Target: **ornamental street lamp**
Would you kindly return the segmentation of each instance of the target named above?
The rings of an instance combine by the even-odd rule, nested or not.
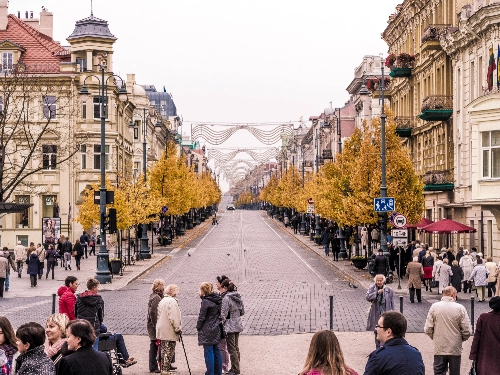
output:
[[[82,102],[86,102],[90,95],[85,83],[89,77],[95,77],[98,81],[99,95],[98,93],[100,111],[101,129],[100,161],[101,183],[99,199],[100,211],[100,231],[101,241],[97,258],[97,269],[95,278],[102,284],[111,283],[111,274],[108,267],[109,259],[109,255],[106,248],[106,228],[105,223],[108,217],[106,213],[106,183],[105,179],[106,161],[106,154],[105,150],[106,144],[106,138],[105,134],[106,128],[105,123],[107,115],[108,99],[107,95],[108,87],[108,80],[113,77],[119,78],[122,83],[121,87],[118,92],[118,99],[122,102],[127,101],[128,96],[123,79],[119,76],[111,72],[107,78],[105,76],[107,65],[103,63],[96,65],[101,70],[101,77],[94,75],[90,75],[85,78],[80,93],[80,98]]]
[[[143,108],[143,115],[138,114],[139,118],[140,116],[142,120],[143,156],[143,180],[146,184],[147,176],[147,131],[148,121],[155,117],[148,108]],[[151,253],[149,247],[149,239],[147,235],[148,224],[144,223],[143,222],[142,227],[140,253],[140,259],[151,259]],[[136,129],[136,124],[131,120],[128,127]]]
[[[325,133],[329,133],[331,129],[331,125],[325,120],[320,126],[320,129],[316,128],[315,146],[316,150],[316,173],[318,173],[319,169],[319,164],[320,158],[319,153],[321,146],[321,140],[325,134]]]
[[[384,58],[381,61],[381,78],[375,77],[379,82],[379,86],[381,89],[381,113],[380,117],[381,121],[381,175],[380,197],[383,198],[387,197],[386,172],[386,142],[385,129],[386,125],[385,106],[384,87],[385,83],[384,70]],[[387,232],[387,211],[379,214],[381,218],[380,237],[380,246],[385,256],[388,255]],[[365,81],[368,76],[364,76],[363,83],[358,95],[366,97],[369,93],[368,89],[366,88]]]

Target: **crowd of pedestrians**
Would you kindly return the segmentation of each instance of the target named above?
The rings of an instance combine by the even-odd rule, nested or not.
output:
[[[216,290],[211,282],[202,282],[199,288],[199,296],[202,300],[196,326],[198,333],[198,344],[203,347],[206,370],[205,375],[219,375],[223,374],[233,375],[240,374],[240,363],[239,334],[244,330],[241,318],[245,313],[243,300],[234,283],[226,275],[217,276]],[[148,303],[147,328],[150,341],[149,356],[149,372],[169,375],[176,370],[175,364],[175,354],[176,342],[182,339],[182,325],[180,308],[176,297],[179,292],[178,286],[173,284],[165,286],[164,280],[156,279],[152,285],[152,291]]]
[[[58,265],[66,270],[72,270],[71,260],[74,258],[77,272],[81,269],[81,260],[95,253],[95,247],[97,243],[97,239],[94,233],[89,237],[85,231],[80,237],[75,240],[75,244],[72,244],[67,236],[61,235],[56,244],[47,244],[45,248],[40,242],[36,246],[32,241],[28,247],[23,246],[21,241],[17,241],[12,254],[7,247],[3,247],[0,251],[0,298],[4,298],[4,292],[8,292],[10,288],[10,282],[11,270],[17,273],[18,278],[22,278],[24,269],[29,277],[31,287],[37,287],[40,279],[48,279],[51,275],[51,279],[55,279],[55,275]]]

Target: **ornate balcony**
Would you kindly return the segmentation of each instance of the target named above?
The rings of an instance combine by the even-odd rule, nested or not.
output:
[[[394,118],[396,125],[396,134],[401,137],[410,137],[414,126],[414,118],[409,116],[399,116]]]
[[[333,159],[332,150],[323,150],[322,153],[322,158],[326,160],[330,160]]]
[[[422,112],[419,116],[422,120],[429,121],[444,121],[448,120],[451,116],[453,112],[453,96],[437,95],[433,95],[425,98],[422,104],[421,110]]]
[[[433,25],[428,25],[425,29],[421,40],[422,44],[422,51],[431,50],[440,50],[441,46],[439,42],[441,36],[445,34],[448,28],[452,26],[447,24],[435,24]]]
[[[440,171],[429,171],[423,176],[424,184],[424,191],[453,191],[454,185],[452,174],[450,170],[442,170]]]

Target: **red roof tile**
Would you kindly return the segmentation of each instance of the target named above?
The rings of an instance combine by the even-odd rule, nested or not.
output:
[[[19,62],[26,65],[26,72],[31,73],[60,73],[59,63],[63,57],[57,56],[65,51],[65,48],[54,42],[52,38],[43,34],[13,15],[9,15],[7,29],[5,30],[0,30],[0,40],[6,39],[23,47],[25,50],[21,55]],[[65,60],[68,60],[67,55],[63,54]]]

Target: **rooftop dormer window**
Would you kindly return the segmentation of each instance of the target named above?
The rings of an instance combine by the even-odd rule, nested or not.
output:
[[[9,51],[4,51],[6,52],[1,52],[1,73],[4,74],[8,74],[12,72],[13,66],[13,52]]]

